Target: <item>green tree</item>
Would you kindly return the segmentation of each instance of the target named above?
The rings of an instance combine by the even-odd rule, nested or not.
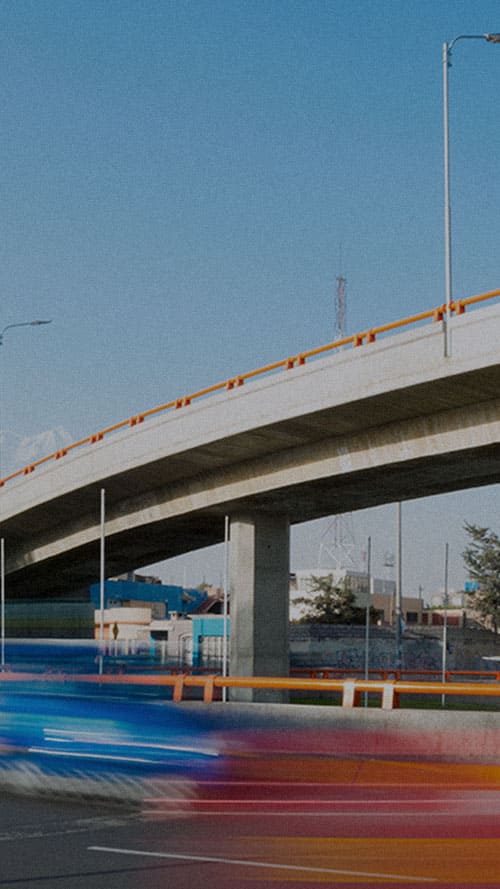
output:
[[[496,634],[500,625],[500,538],[489,529],[466,523],[464,528],[469,536],[469,544],[463,554],[464,562],[471,580],[476,582],[478,588],[468,595],[471,605],[486,622],[490,622]]]
[[[319,577],[311,576],[309,583],[311,593],[317,593],[312,597],[298,597],[293,600],[293,604],[306,606],[306,611],[298,622],[303,623],[352,624],[363,624],[366,618],[366,609],[355,606],[356,598],[346,581],[335,584],[332,574]]]

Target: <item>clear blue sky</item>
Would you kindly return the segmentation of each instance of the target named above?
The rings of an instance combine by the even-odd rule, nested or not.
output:
[[[54,319],[50,327],[8,332],[1,354],[3,461],[9,469],[28,449],[14,453],[16,444],[28,438],[42,453],[58,435],[72,441],[131,414],[234,374],[330,340],[333,334],[335,278],[341,271],[347,278],[347,330],[352,332],[436,305],[444,300],[441,47],[458,34],[500,31],[500,7],[494,0],[287,0],[19,0],[0,2],[1,326],[40,317]],[[500,92],[500,48],[476,40],[457,44],[450,76],[453,233],[455,295],[464,296],[500,287],[499,213],[500,201],[498,99]],[[462,584],[463,520],[499,526],[497,488],[407,504],[404,511],[406,588],[429,593],[442,583],[445,541],[451,542],[451,584]],[[371,534],[375,569],[386,551],[395,549],[395,508],[386,508],[353,516],[354,535],[360,550]],[[323,522],[294,532],[293,567],[316,566]],[[219,578],[220,552],[186,563],[187,582]]]

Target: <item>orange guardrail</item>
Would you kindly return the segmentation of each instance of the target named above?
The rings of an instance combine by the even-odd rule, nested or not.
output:
[[[92,445],[97,443],[113,432],[142,424],[148,418],[170,410],[176,410],[189,406],[192,402],[225,390],[229,391],[242,386],[246,381],[281,370],[292,370],[296,367],[302,366],[309,360],[348,345],[356,347],[375,342],[378,336],[398,330],[403,327],[426,321],[441,322],[446,314],[446,303],[434,308],[387,324],[381,325],[327,344],[272,363],[260,368],[237,375],[224,381],[134,415],[55,451],[0,479],[0,488],[13,479],[29,475],[39,467],[54,460],[59,460],[74,450],[88,444]],[[450,305],[450,313],[458,315],[465,314],[466,308],[500,296],[500,289],[466,298],[452,301]]]
[[[365,669],[351,669],[332,667],[308,667],[306,668],[292,668],[290,674],[294,676],[304,676],[312,678],[330,678],[346,676],[358,676],[365,677]],[[402,669],[381,668],[368,670],[369,678],[376,677],[384,680],[392,678],[398,680],[408,677],[442,677],[442,669]],[[474,680],[500,681],[500,671],[487,670],[483,671],[465,670],[445,670],[445,682],[453,681],[457,677],[470,677]]]
[[[367,680],[354,678],[338,679],[305,679],[289,677],[226,677],[216,674],[203,675],[181,674],[93,674],[77,675],[50,673],[18,673],[6,671],[0,673],[0,681],[15,682],[27,682],[106,685],[148,685],[173,687],[173,702],[182,702],[185,689],[198,688],[203,689],[203,701],[208,704],[214,700],[216,689],[242,689],[340,693],[343,708],[357,707],[363,694],[379,694],[382,710],[398,708],[401,695],[426,695],[500,698],[500,683],[430,682],[421,681]]]

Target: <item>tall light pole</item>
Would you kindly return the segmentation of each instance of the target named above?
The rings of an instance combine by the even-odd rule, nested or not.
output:
[[[459,40],[470,39],[477,39],[484,40],[490,43],[500,43],[500,33],[489,33],[488,34],[470,35],[466,34],[458,36],[451,41],[443,44],[442,62],[443,66],[443,122],[444,144],[444,222],[445,244],[445,281],[446,303],[445,328],[445,357],[451,357],[451,330],[452,278],[451,231],[450,171],[449,150],[449,101],[448,70],[451,66],[451,58],[453,47]]]
[[[0,541],[0,669],[3,671],[5,667],[5,542],[2,534]],[[6,325],[0,332],[0,346],[3,345],[4,334],[11,329],[21,327],[45,325],[51,323],[51,320],[36,320],[28,322],[19,322]],[[1,415],[0,418],[0,478],[2,474],[1,457]],[[2,519],[2,514],[0,509],[0,524]],[[1,393],[0,395],[0,409],[1,407]]]
[[[224,529],[224,579],[223,583],[224,587],[223,594],[223,632],[222,673],[223,677],[227,677],[228,673],[228,647],[229,635],[228,631],[229,597],[229,558],[230,536],[230,517],[226,514]],[[227,702],[227,688],[225,685],[222,690],[222,698],[223,702]]]
[[[442,654],[442,683],[444,684],[446,680],[447,641],[447,611],[449,603],[448,588],[449,551],[449,544],[445,543],[445,573],[444,577],[443,618]],[[441,703],[444,708],[445,705],[445,695],[443,694],[441,699]]]
[[[370,636],[370,624],[371,610],[372,588],[371,561],[371,537],[368,537],[367,554],[367,597],[365,615],[365,655],[364,676],[365,680],[369,680],[369,658]],[[368,705],[368,692],[366,692],[364,698],[364,704],[366,708]]]
[[[0,345],[4,344],[3,343],[3,337],[6,331],[13,328],[32,326],[36,326],[45,325],[51,323],[52,319],[48,320],[37,320],[26,322],[13,323],[5,326],[1,332],[0,330]]]
[[[400,500],[397,505],[397,578],[395,596],[395,637],[396,659],[395,667],[398,672],[402,669],[402,629],[403,615],[402,592],[403,561],[402,538],[402,504]]]

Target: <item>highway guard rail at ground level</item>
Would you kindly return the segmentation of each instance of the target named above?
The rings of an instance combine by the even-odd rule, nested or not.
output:
[[[417,678],[421,680],[430,681],[431,677],[439,681],[443,676],[443,669],[418,669],[388,668],[370,669],[367,676],[365,669],[351,669],[335,667],[291,667],[290,675],[321,679],[354,677],[375,678],[384,680],[393,679],[397,681],[402,679]],[[500,671],[490,670],[446,670],[444,674],[444,681],[449,682],[460,677],[465,681],[468,677],[473,681],[479,680],[500,681]],[[213,670],[204,670],[204,672],[213,672]]]
[[[390,710],[398,707],[401,695],[460,696],[465,697],[500,698],[500,682],[483,683],[475,682],[437,682],[390,680],[369,680],[353,678],[339,679],[305,679],[290,677],[249,677],[223,676],[215,674],[203,675],[181,674],[94,674],[74,675],[59,673],[31,673],[7,671],[0,673],[0,681],[15,682],[33,682],[37,684],[54,683],[105,685],[148,685],[172,687],[174,702],[183,701],[184,691],[190,688],[199,688],[203,690],[203,701],[209,703],[215,700],[217,689],[242,689],[340,693],[342,707],[351,708],[359,705],[364,694],[375,694],[379,696],[382,709]]]

